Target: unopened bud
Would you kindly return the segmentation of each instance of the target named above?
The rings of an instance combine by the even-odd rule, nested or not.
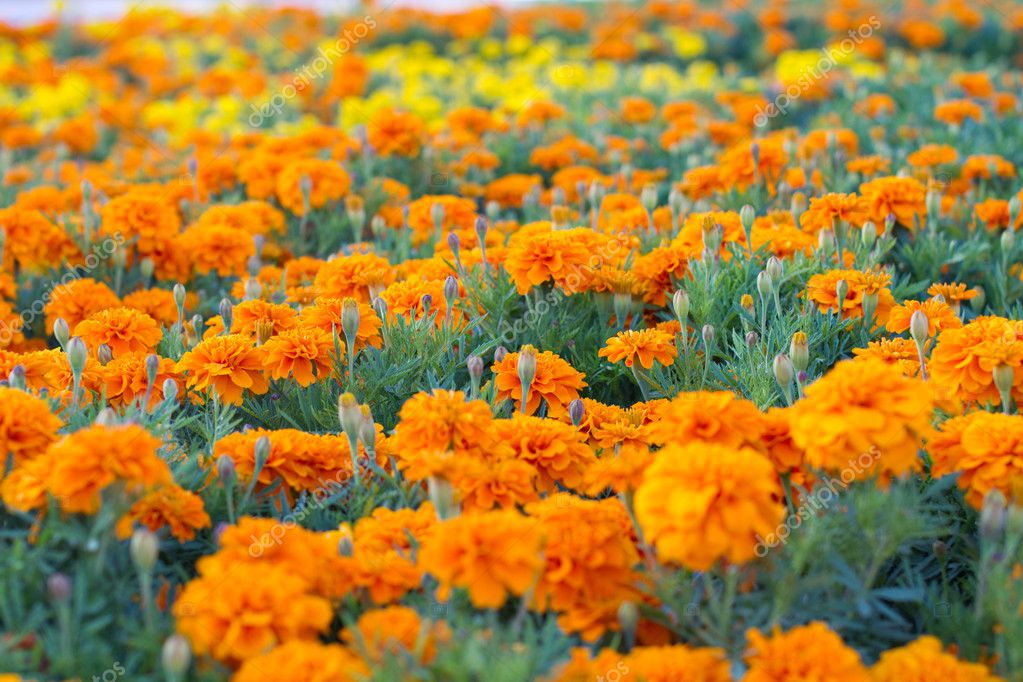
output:
[[[16,364],[11,370],[8,376],[8,385],[12,388],[20,390],[25,390],[26,386],[26,375],[25,366],[21,364]]]
[[[979,521],[979,528],[981,536],[986,542],[999,542],[1004,532],[1006,524],[1007,506],[1006,499],[1003,493],[997,489],[991,489],[987,494],[984,499]]]
[[[448,275],[445,279],[443,287],[443,292],[448,310],[452,309],[453,305],[457,301],[459,290],[459,284],[457,279],[453,275]]]
[[[338,412],[339,420],[342,430],[352,441],[357,440],[362,419],[358,401],[352,393],[346,392],[339,397],[338,404]]]
[[[791,360],[786,354],[782,353],[774,357],[773,366],[773,372],[776,379],[780,386],[786,391],[794,378],[794,368]]]
[[[525,413],[529,397],[529,393],[536,374],[537,366],[537,354],[535,348],[527,344],[520,350],[517,362],[517,373],[520,381],[522,394],[522,399],[521,410]]]
[[[679,289],[674,293],[672,301],[674,314],[679,321],[683,331],[685,331],[687,323],[688,316],[690,309],[690,300],[688,295],[685,290]]]
[[[58,317],[55,321],[53,329],[54,336],[62,349],[67,350],[67,346],[70,336],[70,332],[68,324],[62,317]]]
[[[776,256],[769,257],[765,266],[765,270],[771,278],[773,284],[777,285],[782,279],[784,275],[784,262]]]
[[[233,459],[229,456],[225,454],[219,456],[216,462],[216,471],[219,481],[225,486],[229,486],[235,481],[237,473]]]
[[[264,435],[258,438],[254,446],[254,457],[255,469],[258,471],[262,469],[269,457],[272,444],[269,437]]]
[[[72,585],[70,580],[67,575],[58,572],[50,575],[47,579],[47,592],[50,599],[56,603],[65,603],[70,599],[72,592]]]
[[[138,570],[145,574],[149,574],[155,565],[159,550],[159,543],[155,533],[145,528],[139,528],[132,534],[130,542],[130,552],[132,560]]]
[[[837,282],[835,291],[836,293],[836,303],[838,311],[841,314],[848,295],[849,289],[848,283],[843,278]]]
[[[178,392],[178,387],[176,382],[171,378],[167,378],[164,382],[162,388],[164,399],[168,403],[176,400]]]
[[[639,623],[640,615],[638,606],[633,601],[623,601],[619,606],[617,613],[618,621],[622,632],[629,643],[634,642],[637,628]]]
[[[220,302],[219,307],[219,312],[224,329],[229,330],[233,322],[233,304],[231,300],[227,298],[223,298]]]
[[[756,216],[756,212],[753,206],[749,204],[745,204],[740,210],[739,215],[741,224],[745,232],[749,234],[752,229]]]
[[[757,277],[757,289],[762,301],[772,295],[773,287],[772,279],[769,273],[765,270],[759,273]]]
[[[113,358],[112,348],[107,344],[103,343],[97,347],[97,360],[101,365],[106,366]]]
[[[701,333],[705,348],[709,348],[713,343],[715,336],[715,330],[713,326],[709,324],[705,324],[702,328]]]
[[[796,371],[805,371],[809,363],[809,352],[807,335],[803,331],[798,331],[793,334],[790,344],[790,357],[792,365]]]
[[[749,331],[745,336],[745,341],[748,348],[752,349],[756,347],[759,342],[759,334],[755,331]]]
[[[188,640],[180,634],[175,633],[166,639],[163,645],[161,653],[161,662],[170,682],[179,682],[184,679],[190,665],[192,654]]]
[[[910,335],[917,344],[922,344],[930,337],[929,326],[929,321],[926,314],[921,310],[918,309],[912,313],[909,327]]]
[[[877,228],[873,222],[868,221],[861,227],[861,239],[864,245],[869,249],[874,245],[877,237]]]
[[[361,321],[358,303],[354,298],[349,297],[345,297],[342,302],[341,321],[342,330],[349,346],[349,352],[352,352]]]
[[[574,426],[578,427],[585,415],[585,405],[581,399],[577,398],[570,401],[568,408],[568,412],[571,420]]]
[[[68,341],[66,353],[72,373],[76,376],[80,377],[85,367],[88,357],[88,352],[85,342],[79,337],[73,337]]]
[[[187,291],[183,284],[177,283],[173,286],[172,294],[178,313],[179,319],[183,319],[184,313],[185,300]]]
[[[359,440],[367,452],[371,454],[375,452],[376,438],[377,436],[376,425],[369,405],[364,404],[359,406],[360,415],[360,422],[358,436]]]
[[[508,355],[508,351],[503,345],[499,345],[495,348],[493,357],[494,359],[494,363],[499,363]]]
[[[443,521],[451,518],[457,515],[454,488],[451,482],[446,478],[434,475],[427,479],[428,496],[436,511],[439,519]]]

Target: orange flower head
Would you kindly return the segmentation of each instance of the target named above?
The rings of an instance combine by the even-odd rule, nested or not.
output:
[[[24,391],[0,386],[0,451],[12,455],[15,466],[24,461],[38,457],[58,438],[57,431],[63,426],[63,422],[53,414],[45,401]]]
[[[158,487],[136,502],[120,520],[117,525],[117,536],[123,540],[131,536],[132,528],[137,521],[154,533],[167,526],[172,536],[181,542],[193,540],[197,530],[209,527],[212,522],[205,510],[202,498],[194,493],[184,489],[175,484]]]
[[[223,336],[216,336],[205,340],[184,354],[177,364],[176,370],[187,375],[186,382],[188,387],[200,392],[212,389],[220,399],[238,405],[242,403],[243,393],[246,389],[259,396],[268,391],[267,379],[263,374],[264,354],[260,348],[254,347],[252,339],[239,333]]]
[[[548,351],[536,354],[536,373],[529,392],[525,413],[534,414],[539,408],[542,400],[546,405],[548,416],[559,419],[567,414],[568,404],[579,396],[579,391],[587,385],[584,380],[585,374],[577,371],[567,362],[557,355]],[[492,366],[497,390],[497,400],[510,399],[514,401],[517,411],[521,411],[522,393],[522,386],[518,371],[519,352],[513,352],[506,355],[503,359]]]
[[[104,310],[94,313],[74,327],[73,335],[81,337],[93,354],[101,344],[109,345],[114,357],[130,353],[149,353],[162,339],[162,331],[158,323],[147,314],[131,308],[119,307]]]
[[[677,350],[675,346],[674,335],[658,329],[646,329],[642,330],[626,330],[607,340],[606,345],[597,353],[601,357],[607,357],[613,364],[624,360],[627,367],[632,367],[637,360],[644,369],[651,370],[655,361],[664,366],[671,366],[677,356]]]
[[[882,652],[879,660],[871,669],[871,681],[876,682],[926,682],[930,680],[946,680],[958,682],[999,682],[1002,678],[995,675],[982,663],[971,663],[958,660],[954,654],[944,650],[941,641],[933,636],[925,635],[904,646]]]
[[[748,667],[743,682],[782,682],[790,680],[827,680],[837,682],[868,682],[872,679],[856,651],[844,643],[840,637],[822,622],[813,622],[807,625],[794,628],[784,633],[776,628],[769,638],[754,628],[747,633],[748,647],[744,658]]]
[[[264,368],[271,379],[286,379],[291,376],[300,386],[305,387],[318,380],[322,381],[330,376],[334,363],[342,359],[345,352],[344,342],[337,338],[335,350],[335,336],[316,327],[299,326],[282,332],[272,337],[262,345]]]

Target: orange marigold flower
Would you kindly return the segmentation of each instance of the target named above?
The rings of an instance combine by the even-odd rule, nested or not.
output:
[[[245,274],[249,259],[256,254],[253,236],[243,229],[226,225],[209,225],[195,224],[186,229],[179,237],[181,247],[189,253],[192,264],[198,274],[205,275],[214,272],[223,277],[241,276]]]
[[[344,339],[341,322],[344,303],[344,298],[317,297],[311,306],[307,306],[300,311],[299,316],[300,324],[304,326],[315,327],[331,334],[336,333]],[[357,305],[359,313],[359,326],[356,334],[355,343],[356,352],[368,346],[379,348],[383,345],[380,331],[383,323],[374,308],[360,301]]]
[[[157,363],[157,372],[152,387],[149,386],[148,373],[146,366],[148,354],[136,352],[121,355],[109,362],[99,370],[103,378],[107,400],[113,406],[117,407],[141,403],[148,393],[148,408],[164,399],[163,384],[169,379],[178,384],[179,390],[183,388],[181,376],[176,370],[176,364],[172,359],[159,357]]]
[[[292,573],[289,567],[240,562],[208,575],[202,575],[186,584],[175,601],[173,611],[179,632],[188,638],[196,655],[207,655],[233,666],[262,655],[270,648],[295,640],[315,642],[318,635],[328,628],[334,611],[327,599],[309,593],[306,581]],[[294,671],[301,662],[289,658],[284,668],[275,668],[275,680],[281,669]],[[318,670],[331,663],[331,657],[315,662]]]
[[[413,244],[422,244],[453,231],[473,229],[477,215],[476,204],[473,200],[453,195],[425,195],[408,204],[407,224],[412,230]]]
[[[305,214],[306,210],[322,208],[345,197],[348,193],[351,182],[349,175],[338,162],[312,158],[293,160],[284,166],[277,178],[276,195],[282,205],[296,215],[301,216]],[[308,183],[307,187],[305,192],[302,187]]]
[[[394,269],[386,259],[371,253],[353,253],[347,256],[339,256],[327,261],[317,272],[314,282],[314,286],[317,296],[335,298],[352,297],[367,304],[395,279]]]
[[[935,106],[933,114],[936,119],[952,125],[961,126],[967,117],[978,122],[983,120],[983,111],[977,103],[970,100],[960,99],[962,100],[952,100],[944,102]]]
[[[800,215],[800,224],[803,230],[815,235],[822,230],[834,230],[839,220],[854,229],[861,227],[868,219],[867,201],[864,197],[853,194],[830,193],[811,198],[808,209]]]
[[[902,305],[893,307],[890,312],[886,326],[887,331],[894,333],[901,333],[910,330],[910,320],[914,312],[921,311],[926,317],[928,321],[928,336],[933,336],[940,331],[951,329],[957,329],[962,326],[962,322],[956,313],[948,304],[932,298],[922,302],[914,300],[905,300]]]
[[[915,377],[920,375],[920,364],[919,353],[915,341],[909,338],[900,337],[884,338],[869,342],[867,348],[853,348],[854,361],[867,361],[876,359],[898,367],[906,377]]]
[[[590,682],[609,679],[613,672],[621,682],[676,682],[682,680],[689,682],[732,682],[730,665],[724,650],[717,648],[696,648],[683,644],[667,646],[649,646],[635,647],[627,655],[612,649],[603,649],[592,658],[589,649],[578,648],[573,649],[570,661],[557,669],[552,676],[544,678],[545,682]]]
[[[437,579],[439,583],[437,598],[446,603],[454,587],[467,589],[471,601],[476,608],[499,608],[509,595],[522,596],[544,569],[541,554],[541,534],[537,522],[512,510],[500,510],[459,516],[439,524],[432,535],[423,542],[418,557],[419,566]]]
[[[35,458],[45,452],[48,447],[57,440],[57,431],[63,426],[63,422],[53,414],[45,401],[24,391],[0,386],[0,449],[4,454],[5,461],[8,455],[12,455],[15,466],[24,461]]]
[[[178,309],[172,291],[165,289],[153,288],[136,291],[125,296],[122,302],[124,306],[136,309],[148,315],[162,325],[169,327],[178,321]],[[116,295],[112,302],[104,305],[99,309],[114,307],[121,305],[116,300]],[[65,318],[72,329],[79,319],[73,323]]]
[[[637,358],[644,369],[652,369],[655,361],[664,366],[671,366],[678,355],[673,335],[658,329],[646,329],[642,330],[628,330],[620,332],[614,337],[607,339],[606,345],[597,352],[600,357],[607,357],[612,364],[625,360],[625,365],[632,368]]]
[[[367,140],[378,155],[383,157],[396,156],[414,157],[418,155],[426,135],[425,123],[415,114],[390,110],[375,112],[367,127]]]
[[[187,374],[187,387],[202,392],[212,389],[220,399],[238,405],[242,403],[243,393],[246,389],[257,395],[267,393],[268,383],[262,372],[264,362],[262,349],[253,346],[252,338],[239,334],[232,334],[206,339],[184,354],[176,366],[177,371]]]
[[[933,460],[932,475],[936,477],[958,473],[957,483],[966,493],[966,500],[978,510],[982,507],[985,496],[992,490],[999,490],[1011,501],[1023,487],[1023,417],[980,411],[947,420],[928,443],[928,450]],[[1015,499],[1017,505],[1023,500]]]
[[[805,397],[789,409],[793,442],[805,450],[807,461],[811,466],[829,471],[841,471],[844,479],[847,471],[855,480],[878,475],[884,484],[891,478],[920,468],[918,453],[922,438],[930,433],[930,423],[934,407],[934,398],[922,381],[906,377],[900,369],[879,360],[841,361],[822,377],[805,388]]]
[[[650,442],[654,444],[683,443],[694,441],[736,448],[744,446],[760,448],[759,440],[764,427],[761,414],[755,404],[728,391],[713,392],[699,391],[680,394],[670,401],[659,404],[653,411],[653,423],[649,426]]]
[[[272,303],[262,299],[254,299],[239,303],[233,307],[232,316],[231,333],[253,337],[258,337],[262,330],[269,330],[269,337],[294,328],[298,325],[298,312],[289,305],[278,303]]]
[[[167,248],[167,243],[178,237],[181,226],[181,217],[172,200],[159,192],[146,189],[137,189],[111,199],[101,209],[101,230],[104,235],[111,238],[119,236],[126,242],[132,240],[139,255],[143,257],[160,253]]]
[[[536,372],[529,393],[525,414],[535,414],[539,408],[541,401],[545,402],[548,416],[559,419],[567,414],[568,403],[579,397],[579,390],[587,386],[584,374],[575,370],[570,364],[557,355],[548,351],[536,354]],[[508,353],[500,362],[493,363],[492,370],[495,375],[495,384],[497,391],[496,400],[513,399],[517,411],[521,411],[522,387],[517,368],[520,352]]]
[[[931,296],[942,296],[944,299],[953,309],[958,314],[961,303],[975,298],[978,294],[977,290],[973,288],[967,288],[967,285],[953,282],[949,283],[939,283],[935,282],[927,289],[927,293]]]
[[[693,570],[708,570],[720,559],[733,563],[744,563],[754,558],[758,539],[776,528],[785,513],[780,501],[782,493],[774,467],[765,456],[753,450],[703,442],[690,442],[683,445],[671,443],[658,451],[635,495],[635,515],[644,537],[655,547],[661,560],[680,564]]]
[[[886,319],[895,302],[888,285],[891,277],[887,273],[855,270],[831,270],[824,273],[813,275],[807,282],[807,298],[815,303],[822,312],[838,311],[837,288],[839,281],[844,281],[848,286],[848,292],[841,306],[842,319],[860,318],[864,316],[863,303],[864,295],[877,294],[877,302],[872,317],[878,325]]]
[[[399,421],[389,442],[391,449],[398,459],[412,458],[423,452],[452,452],[455,458],[485,460],[494,456],[503,457],[511,454],[511,450],[494,431],[494,419],[488,403],[480,400],[466,401],[463,392],[436,389],[431,393],[421,392],[414,395],[405,402],[399,413]]]
[[[445,622],[434,623],[422,620],[416,611],[406,606],[392,606],[387,608],[368,610],[360,616],[354,627],[345,629],[341,634],[341,638],[347,645],[360,652],[365,660],[381,665],[388,657],[398,656],[421,663],[429,663],[435,657],[438,645],[449,642],[452,633]]]
[[[433,324],[439,328],[446,324],[449,313],[449,303],[444,293],[444,280],[428,279],[418,276],[412,276],[407,279],[391,284],[379,294],[386,303],[389,320],[393,322],[399,315],[409,322],[422,319],[427,313],[433,317]],[[452,326],[460,327],[464,314],[456,307],[452,307],[450,311]],[[428,295],[429,306],[425,305],[424,300]]]
[[[1023,399],[1023,322],[992,316],[982,316],[958,329],[950,329],[940,333],[929,361],[929,368],[933,382],[963,401],[982,403],[1000,403],[1000,394],[995,386],[992,372],[998,365],[1006,365],[1013,368],[1013,397],[1018,401]]]
[[[360,682],[370,674],[369,667],[357,656],[348,649],[336,644],[323,644],[317,641],[291,640],[266,651],[244,659],[239,669],[231,678],[232,682]]]
[[[860,185],[859,192],[865,201],[868,218],[882,229],[889,215],[894,215],[897,223],[909,229],[914,229],[925,220],[927,215],[926,203],[927,187],[915,178],[891,176],[873,179]]]
[[[80,278],[58,286],[53,289],[44,308],[47,332],[52,332],[56,318],[63,318],[71,330],[93,313],[122,305],[121,301],[114,291],[106,284],[90,278]]]
[[[270,338],[262,346],[264,367],[271,379],[286,379],[290,376],[301,386],[306,387],[318,380],[322,381],[330,376],[335,362],[339,361],[344,357],[345,349],[344,342],[319,328],[301,326],[281,332]]]
[[[515,457],[532,465],[539,474],[538,486],[542,491],[553,492],[557,490],[559,484],[568,488],[578,489],[581,485],[586,468],[596,460],[592,450],[586,443],[584,434],[570,424],[559,421],[514,413],[511,419],[494,420],[495,431],[500,440],[510,445]]]
[[[116,482],[123,482],[129,489],[173,482],[170,469],[157,452],[162,442],[139,425],[127,424],[113,427],[94,425],[72,433],[53,445],[41,456],[48,464],[46,487],[50,494],[58,500],[62,509],[70,513],[94,513],[99,509],[102,490]]]
[[[912,166],[927,169],[937,166],[954,163],[958,158],[958,153],[955,148],[949,145],[927,144],[907,156],[907,162]]]
[[[871,669],[871,682],[927,682],[931,680],[946,680],[958,682],[998,682],[1003,679],[991,673],[986,666],[980,663],[971,663],[958,660],[955,655],[944,650],[941,641],[933,636],[928,635],[920,637],[907,645],[882,652],[878,661]]]
[[[840,637],[823,622],[813,622],[807,625],[794,628],[784,633],[777,627],[769,638],[754,628],[747,633],[748,646],[744,657],[748,667],[743,682],[785,682],[791,680],[827,680],[835,682],[870,682],[871,678],[856,651],[844,643]]]
[[[176,485],[172,484],[158,487],[136,502],[118,522],[116,529],[118,538],[125,539],[131,535],[134,524],[140,522],[153,532],[169,526],[171,535],[182,542],[193,540],[197,530],[211,526],[211,520],[206,511],[201,497]]]
[[[93,354],[102,343],[110,347],[114,357],[118,357],[124,354],[137,352],[146,353],[155,348],[162,338],[162,331],[158,323],[147,314],[131,308],[119,307],[104,310],[94,313],[74,327],[73,335],[81,337]]]
[[[552,279],[559,283],[565,283],[569,291],[576,290],[590,268],[587,266],[593,254],[585,238],[594,234],[587,227],[568,230],[558,230],[542,229],[522,230],[510,239],[504,265],[520,294],[525,294],[535,287]]]

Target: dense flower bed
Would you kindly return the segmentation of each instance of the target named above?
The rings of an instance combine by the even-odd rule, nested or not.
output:
[[[1021,197],[1023,12],[1012,3],[697,3],[656,1],[640,5],[486,6],[447,15],[370,4],[343,18],[296,10],[222,10],[198,17],[140,6],[115,23],[0,28],[0,445],[0,682],[71,679],[266,682],[444,680],[847,682],[1023,679],[1023,258]]]

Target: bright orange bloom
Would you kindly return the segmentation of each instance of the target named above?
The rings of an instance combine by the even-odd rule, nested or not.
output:
[[[156,378],[150,390],[146,365],[148,354],[136,352],[124,354],[113,359],[99,370],[103,377],[103,381],[108,402],[113,406],[123,406],[142,402],[149,391],[148,408],[164,399],[163,385],[168,378],[178,384],[179,389],[183,388],[181,376],[176,370],[176,363],[170,358],[158,357]]]
[[[957,329],[962,327],[962,322],[955,312],[948,304],[932,298],[922,302],[914,300],[905,300],[902,305],[893,307],[890,311],[886,327],[889,332],[896,333],[904,332],[910,330],[910,320],[914,312],[920,310],[928,319],[928,336],[933,336],[937,333],[949,329]]]
[[[394,156],[414,157],[418,155],[426,133],[423,121],[417,116],[411,113],[388,110],[375,112],[367,127],[367,134],[368,142],[378,155],[385,157]]]
[[[539,473],[538,488],[551,493],[558,489],[557,484],[577,490],[581,485],[586,468],[595,461],[593,450],[585,443],[585,435],[571,425],[557,420],[522,415],[516,412],[511,419],[494,420],[494,429],[501,441],[510,445],[515,457],[532,465]]]
[[[831,270],[824,273],[813,275],[807,282],[807,298],[816,304],[821,311],[829,313],[838,309],[837,285],[842,280],[848,285],[848,292],[841,306],[842,319],[862,318],[864,314],[863,301],[865,295],[876,294],[877,300],[873,315],[874,323],[879,324],[886,319],[895,302],[888,285],[891,278],[887,273],[855,270]]]
[[[708,570],[719,560],[723,559],[731,563],[744,563],[754,558],[759,538],[776,529],[784,514],[783,506],[779,503],[782,493],[774,467],[766,457],[754,450],[707,443],[691,442],[681,445],[672,443],[659,450],[635,496],[635,515],[645,539],[653,545],[662,561],[678,563],[692,570]]]
[[[808,209],[800,215],[800,224],[803,230],[815,235],[824,229],[831,230],[836,229],[836,225],[840,220],[853,229],[859,229],[868,218],[867,202],[863,197],[853,194],[844,194],[832,193],[811,198]]]
[[[954,654],[944,649],[941,641],[933,636],[925,635],[904,646],[882,652],[879,660],[871,669],[871,682],[927,682],[931,680],[946,680],[958,682],[999,682],[1003,679],[991,673],[986,666],[980,663],[971,663],[958,660]]]
[[[469,199],[452,195],[425,195],[408,204],[408,225],[412,230],[413,243],[422,244],[432,240],[436,237],[445,238],[448,232],[473,229],[477,214],[475,202]]]
[[[318,435],[294,429],[267,430],[257,429],[244,432],[235,432],[216,441],[213,448],[214,460],[222,455],[228,455],[234,463],[239,480],[247,484],[251,480],[255,470],[255,447],[260,438],[265,437],[270,441],[270,451],[257,480],[257,490],[262,490],[280,479],[290,490],[299,491],[323,490],[332,493],[331,488],[344,484],[352,475],[352,463],[347,437],[332,434]],[[360,445],[360,458],[365,456],[364,448]]]
[[[997,366],[1006,365],[1013,369],[1013,396],[1017,401],[1023,399],[1023,322],[990,316],[982,316],[958,329],[950,329],[940,333],[930,358],[929,366],[931,378],[936,385],[965,402],[1000,403],[1000,395],[994,384],[992,373]]]
[[[195,224],[186,229],[179,238],[181,247],[188,252],[196,272],[201,275],[215,272],[222,277],[241,276],[245,274],[249,259],[256,254],[252,235],[243,229],[226,225],[205,225]]]
[[[158,323],[146,314],[131,308],[119,307],[104,310],[94,313],[74,327],[73,335],[81,337],[93,354],[101,344],[109,345],[114,357],[130,353],[147,353],[156,347],[162,337],[162,331]]]
[[[894,476],[921,469],[918,454],[922,439],[930,433],[930,424],[935,400],[922,381],[906,377],[900,369],[879,360],[865,359],[861,361],[841,361],[822,377],[805,388],[805,396],[789,409],[792,439],[797,446],[805,450],[807,462],[814,467],[849,475],[849,481],[879,475],[883,484]]]
[[[392,606],[387,608],[368,610],[361,615],[353,628],[346,628],[341,635],[341,640],[361,653],[367,661],[380,664],[388,657],[400,656],[413,659],[421,663],[429,663],[435,657],[438,646],[449,642],[452,633],[445,622],[434,623],[423,621],[415,610],[405,606]]]
[[[293,308],[285,304],[268,302],[262,299],[254,299],[239,303],[233,307],[232,316],[231,333],[253,337],[258,337],[262,333],[268,332],[269,337],[287,330],[294,329],[298,324],[298,312]]]
[[[290,640],[264,652],[245,658],[239,669],[231,678],[232,682],[360,682],[370,674],[369,667],[353,652],[337,644],[322,644],[316,641]]]
[[[383,291],[386,286],[395,280],[395,271],[386,259],[372,253],[354,253],[347,256],[338,256],[326,262],[318,271],[315,277],[314,286],[317,297],[337,298],[352,297],[361,302],[368,303]]]
[[[212,522],[205,510],[202,498],[194,493],[184,489],[175,484],[159,486],[136,502],[119,521],[116,529],[118,538],[126,539],[131,535],[134,524],[138,522],[154,532],[169,526],[171,535],[182,542],[194,539],[197,530],[209,527]]]
[[[848,646],[824,622],[813,622],[807,625],[796,627],[784,633],[777,627],[769,638],[754,628],[747,633],[748,645],[745,658],[748,668],[743,682],[786,682],[790,680],[827,680],[831,682],[870,682],[871,678],[855,649]]]
[[[983,120],[983,111],[977,103],[970,100],[950,100],[937,105],[934,110],[933,114],[935,119],[942,121],[951,125],[961,126],[966,119],[969,118],[977,122]]]
[[[927,188],[915,178],[891,176],[873,179],[860,185],[859,190],[866,203],[868,218],[882,230],[889,215],[894,215],[897,223],[912,230],[925,221],[927,215],[926,204]]]
[[[579,397],[579,390],[586,386],[585,375],[577,371],[567,362],[554,353],[546,351],[537,354],[536,373],[530,389],[525,414],[534,414],[539,408],[542,400],[546,405],[548,417],[559,418],[567,414],[568,403]],[[519,353],[513,352],[506,355],[503,359],[492,366],[497,390],[497,400],[511,399],[515,402],[516,410],[521,411],[522,387],[517,368]]]
[[[348,193],[351,181],[346,171],[337,162],[318,159],[297,159],[285,165],[278,176],[276,187],[276,195],[282,205],[296,215],[304,215],[306,210],[322,208],[345,197]],[[303,186],[307,183],[308,193],[303,193]]]
[[[0,451],[13,457],[14,465],[41,455],[58,437],[56,432],[63,426],[63,422],[53,414],[45,401],[24,391],[0,386]]]
[[[282,332],[268,339],[262,346],[264,368],[271,379],[286,379],[291,376],[300,386],[306,387],[318,380],[322,381],[330,376],[334,363],[339,361],[344,357],[345,347],[343,340],[337,339],[338,353],[335,358],[335,339],[333,335],[318,328],[300,326]]]
[[[966,501],[979,510],[982,506],[986,495],[992,490],[999,490],[1016,505],[1022,502],[1017,496],[1023,491],[1023,417],[979,411],[961,417],[951,418],[942,424],[939,431],[928,441],[928,450],[933,460],[932,475],[938,477],[950,474],[958,474],[957,483],[966,493]]]
[[[345,339],[341,323],[344,298],[317,297],[312,305],[304,308],[300,311],[299,318],[301,326],[314,327],[331,334],[337,333],[341,339]],[[365,303],[359,302],[357,306],[359,313],[359,326],[356,334],[355,343],[356,352],[368,346],[379,348],[383,345],[380,333],[382,322],[375,309]]]
[[[874,359],[881,360],[888,364],[896,366],[908,377],[917,377],[920,373],[920,364],[919,353],[915,343],[912,339],[900,337],[884,338],[869,342],[867,348],[854,348],[852,352],[856,361],[864,361]]]
[[[499,608],[509,596],[521,596],[534,583],[544,567],[541,555],[541,534],[537,522],[512,510],[503,510],[464,515],[440,523],[433,534],[422,543],[419,555],[419,566],[438,580],[437,599],[447,602],[453,587],[468,589],[470,599],[476,608]]]
[[[726,446],[730,448],[750,447],[758,449],[760,436],[764,427],[761,414],[755,404],[728,391],[713,392],[699,391],[680,394],[670,401],[660,402],[653,411],[649,434],[650,442],[654,444],[682,444],[693,441]]]
[[[655,361],[664,366],[669,366],[674,363],[677,352],[673,335],[658,329],[645,329],[643,330],[626,330],[607,340],[605,346],[597,353],[601,357],[607,357],[613,364],[625,360],[626,366],[632,367],[637,358],[644,369],[651,370]]]
[[[240,334],[216,336],[203,341],[183,355],[176,367],[177,371],[187,374],[187,386],[202,393],[211,388],[220,399],[237,405],[241,405],[245,389],[259,396],[267,392],[269,383],[263,374],[264,354],[260,348],[253,346],[253,340]]]

